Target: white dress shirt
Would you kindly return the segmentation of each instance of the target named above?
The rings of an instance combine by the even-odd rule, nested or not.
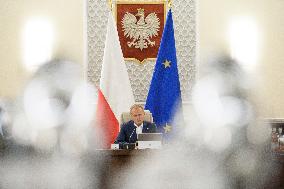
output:
[[[142,133],[143,127],[143,123],[139,126],[134,123],[134,124],[136,127],[136,133],[137,135]]]

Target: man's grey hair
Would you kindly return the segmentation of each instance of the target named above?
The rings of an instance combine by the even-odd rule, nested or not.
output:
[[[141,108],[144,112],[144,107],[140,104],[135,104],[131,106],[130,109],[130,113],[131,115],[131,111],[134,109],[136,109]]]

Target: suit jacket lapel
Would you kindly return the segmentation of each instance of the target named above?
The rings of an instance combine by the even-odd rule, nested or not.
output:
[[[143,126],[142,133],[146,133],[149,132],[149,127],[147,123],[145,122],[143,122]]]
[[[133,141],[134,139],[136,142],[137,138],[137,135],[135,130],[136,126],[135,126],[133,121],[132,120],[131,125],[129,132],[130,136],[128,137],[132,137],[128,139],[131,140],[129,142]],[[133,131],[133,135],[132,133]]]

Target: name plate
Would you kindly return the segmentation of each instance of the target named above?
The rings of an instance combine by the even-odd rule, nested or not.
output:
[[[111,149],[119,149],[119,144],[111,144]]]
[[[138,149],[161,149],[162,147],[162,142],[160,141],[138,141]]]

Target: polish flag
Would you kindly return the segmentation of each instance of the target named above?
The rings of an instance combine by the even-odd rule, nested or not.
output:
[[[98,91],[98,101],[96,117],[97,122],[100,132],[99,138],[102,139],[103,148],[110,148],[110,144],[114,142],[118,134],[119,130],[119,122],[122,112],[128,112],[130,107],[135,103],[134,98],[132,90],[122,52],[119,40],[117,29],[114,20],[113,16],[110,11],[108,19],[107,31],[105,45],[102,68],[101,73],[100,83],[100,87]]]

